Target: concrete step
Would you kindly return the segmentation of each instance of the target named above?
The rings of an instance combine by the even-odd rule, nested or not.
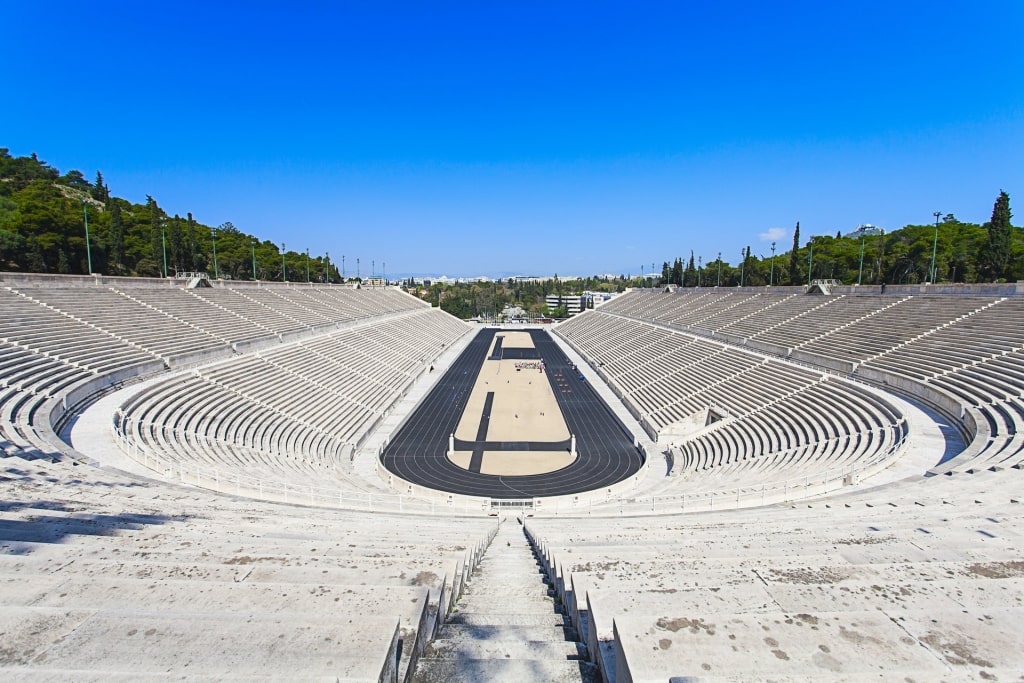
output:
[[[456,638],[443,638],[432,642],[427,648],[423,656],[432,659],[466,659],[509,658],[513,659],[578,660],[587,658],[586,647],[581,643],[570,641],[554,641],[500,640],[496,639],[478,640],[468,640]]]
[[[460,605],[459,611],[449,615],[448,624],[459,624],[471,626],[554,626],[561,627],[569,624],[569,620],[563,614],[552,611],[546,614],[533,612],[521,613],[507,613],[463,612]]]
[[[555,661],[531,659],[442,659],[425,660],[421,658],[414,679],[418,683],[478,683],[482,681],[502,683],[506,682],[543,681],[553,683],[599,683],[600,676],[595,666],[587,662],[577,661]]]
[[[575,640],[578,636],[575,629],[567,625],[544,625],[538,624],[532,625],[516,624],[508,625],[470,624],[448,623],[441,628],[440,637],[446,639],[468,641],[477,640],[481,641],[494,640],[549,641]]]

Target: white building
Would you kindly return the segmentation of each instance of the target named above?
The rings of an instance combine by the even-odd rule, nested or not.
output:
[[[580,294],[561,295],[555,294],[551,294],[546,297],[546,302],[547,308],[551,311],[564,306],[570,317],[583,311],[587,306],[587,300],[585,296]]]

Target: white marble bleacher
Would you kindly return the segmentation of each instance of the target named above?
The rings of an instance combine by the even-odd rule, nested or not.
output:
[[[129,455],[163,472],[169,469],[214,468],[203,476],[232,482],[244,476],[250,484],[255,477],[268,486],[275,478],[288,487],[336,487],[363,492],[368,487],[347,477],[348,461],[361,439],[399,396],[443,349],[471,330],[468,326],[434,309],[416,307],[380,322],[360,324],[294,343],[195,369],[187,379],[171,378],[148,389],[126,403],[122,410],[127,426]],[[168,442],[175,439],[187,442],[188,448]],[[170,465],[161,461],[162,452],[174,461]],[[186,462],[196,445],[194,463]],[[258,463],[255,471],[247,467],[250,460]]]
[[[706,408],[725,409],[731,420],[691,438],[671,437],[677,460],[674,470],[684,476],[658,491],[661,499],[703,491],[710,487],[735,488],[755,486],[820,473],[835,474],[892,456],[906,431],[900,414],[887,405],[877,405],[876,397],[845,389],[841,382],[825,382],[823,373],[773,360],[732,347],[611,315],[604,308],[560,325],[557,330],[606,376],[644,421],[659,433]],[[632,328],[657,337],[658,341],[636,346],[624,342],[624,330]],[[600,334],[608,334],[610,349],[601,347]],[[661,342],[666,353],[650,353]],[[712,300],[724,305],[729,300],[720,295]],[[706,310],[712,299],[702,297]]]
[[[9,456],[0,459],[4,495],[0,510],[0,625],[5,637],[0,669],[8,680],[145,680],[181,677],[228,680],[278,680],[297,677],[350,681],[378,680],[389,659],[401,681],[424,622],[424,609],[437,610],[475,549],[489,537],[495,523],[485,518],[392,516],[271,504],[178,487],[66,461],[52,462]],[[392,643],[396,634],[403,642],[399,649]]]
[[[785,347],[792,348],[806,344],[837,329],[847,326],[859,320],[876,313],[883,308],[894,305],[901,300],[897,297],[865,296],[840,296],[823,297],[820,305],[762,332],[751,335],[750,339]],[[818,299],[809,295],[808,299]]]
[[[124,296],[150,306],[187,324],[203,331],[227,343],[243,342],[273,336],[274,332],[229,309],[215,305],[213,301],[194,295],[195,290],[159,288],[119,287],[117,291]]]
[[[170,341],[168,320],[186,329],[181,338],[194,337],[184,317],[196,314],[175,291],[168,311],[156,310],[162,297],[129,298],[111,290],[88,286],[29,299],[7,288],[0,289],[0,407],[9,419],[0,428],[0,616],[5,645],[0,661],[4,676],[18,679],[133,680],[180,675],[239,680],[279,679],[296,675],[344,680],[377,680],[390,667],[403,679],[418,631],[441,606],[441,588],[450,593],[464,566],[490,534],[493,523],[485,519],[399,517],[377,528],[389,516],[299,508],[223,497],[84,464],[74,452],[57,452],[40,432],[42,403],[95,379],[96,391],[133,373],[150,374],[166,368],[165,359],[196,350]],[[323,449],[300,424],[261,404],[243,401],[186,371],[140,394],[167,393],[168,404],[155,404],[133,428],[160,449],[164,461],[187,469],[199,462],[215,466],[230,458],[236,470],[280,480],[289,467],[309,480],[326,475],[314,459],[281,459],[274,452],[197,438],[204,418],[228,435],[243,429],[262,444],[315,452]],[[390,316],[389,304],[406,311],[424,307],[426,322],[415,331],[446,329],[452,338],[470,328],[403,295],[376,295],[363,310]],[[131,309],[137,331],[118,326],[112,312],[95,309],[108,304],[125,314]],[[404,340],[390,373],[407,367],[414,352]],[[199,310],[229,312],[187,292]],[[254,337],[234,336],[225,324],[217,343]]]
[[[1024,348],[1024,300],[1017,298],[924,295],[884,297],[867,295],[821,297],[799,296],[763,310],[764,324],[757,313],[745,318],[751,341],[766,340],[783,349],[800,349],[800,359],[811,363],[841,361],[915,381],[922,380],[973,410],[984,429],[978,440],[957,457],[932,469],[933,473],[975,472],[988,467],[1003,467],[1024,458],[1018,421],[1024,390],[1023,374],[1014,367],[1015,354]],[[700,314],[714,318],[707,302],[715,301],[727,312],[729,299],[685,294],[656,294],[643,292],[621,297],[616,309],[600,309],[604,311],[650,311],[658,322],[684,318],[675,308],[699,301]],[[799,300],[807,303],[791,320],[779,322],[779,314]],[[678,419],[680,401],[671,406],[662,406],[663,414]],[[655,409],[656,402],[645,396],[643,410]],[[590,348],[600,348],[600,339],[596,336],[587,339]],[[661,297],[657,306],[650,302]]]
[[[275,335],[307,329],[306,325],[288,313],[285,306],[271,307],[252,297],[247,296],[241,291],[225,287],[199,288],[188,290],[189,294],[240,316],[260,327],[268,330]],[[258,291],[258,288],[248,287],[243,291],[253,289]],[[273,303],[280,304],[276,298]]]
[[[1020,470],[981,474],[962,480],[935,478],[810,503],[722,513],[698,513],[682,518],[599,518],[572,520],[530,518],[526,526],[555,582],[555,589],[586,634],[589,648],[609,675],[620,680],[665,680],[670,677],[731,680],[875,680],[999,680],[1014,678],[1024,665],[1015,626],[1024,618],[1020,536],[1014,532],[1024,521],[1019,498]]]
[[[990,297],[945,297],[923,295],[902,299],[890,306],[880,307],[874,314],[856,320],[863,308],[859,305],[849,312],[849,324],[817,337],[805,344],[795,345],[805,352],[855,362],[860,362],[891,350],[908,341],[933,330],[937,327],[967,316],[994,304],[996,300]],[[859,297],[847,297],[832,307],[833,312],[838,312],[855,303],[860,304]]]
[[[225,350],[225,343],[216,337],[157,310],[130,299],[111,289],[98,287],[86,290],[78,288],[36,287],[18,287],[17,291],[29,298],[106,332],[127,344],[151,353],[168,363],[179,357],[219,348]]]

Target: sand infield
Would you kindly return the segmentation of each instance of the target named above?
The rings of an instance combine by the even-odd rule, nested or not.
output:
[[[514,444],[528,442],[560,442],[570,438],[570,434],[546,374],[538,369],[539,361],[525,360],[490,360],[499,337],[504,348],[528,349],[535,347],[529,332],[503,331],[496,334],[455,432],[456,439],[467,441],[505,442],[511,446],[509,450],[484,450],[480,468],[482,474],[505,475],[525,475],[546,473],[568,466],[576,459],[568,450],[541,451],[516,449]],[[450,462],[468,470],[472,457],[471,451],[457,451],[448,455]],[[483,415],[488,393],[493,394],[489,415]]]

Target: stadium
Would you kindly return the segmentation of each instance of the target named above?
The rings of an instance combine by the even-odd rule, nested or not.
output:
[[[1,663],[7,678],[90,680],[222,679],[667,681],[672,680],[1018,680],[1024,673],[1024,540],[1021,536],[1021,464],[1024,459],[1024,284],[761,287],[640,289],[558,324],[510,329],[469,325],[396,288],[209,280],[37,275],[0,273],[0,439],[3,446]]]

